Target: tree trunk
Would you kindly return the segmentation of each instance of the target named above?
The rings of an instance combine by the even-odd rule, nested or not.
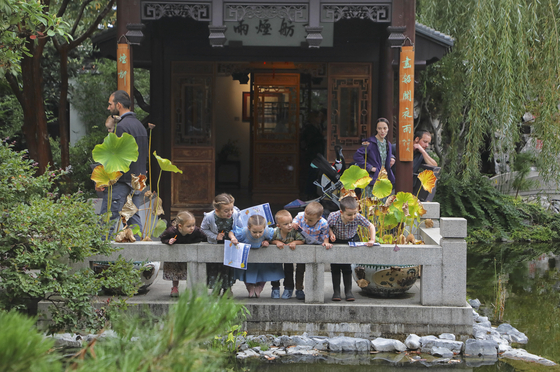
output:
[[[33,41],[27,43],[31,56],[24,55],[21,63],[22,77],[22,83],[21,101],[24,117],[23,130],[27,144],[30,158],[34,160],[38,163],[39,171],[42,174],[53,164],[50,143],[48,138],[47,121],[45,110],[43,88],[42,84],[43,80],[41,64],[43,49],[47,39],[38,39],[35,44]]]
[[[58,116],[61,157],[61,168],[65,169],[70,165],[69,158],[69,125],[67,112],[68,98],[68,82],[69,78],[68,69],[68,54],[67,43],[59,50],[60,56],[60,80],[61,78]]]

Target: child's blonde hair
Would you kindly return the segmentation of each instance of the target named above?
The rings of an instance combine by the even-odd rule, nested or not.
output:
[[[233,196],[230,194],[226,193],[222,193],[222,194],[217,195],[214,200],[212,205],[215,210],[220,210],[220,209],[223,205],[234,204],[235,200]]]
[[[115,131],[115,127],[118,121],[113,115],[109,115],[106,120],[105,125],[108,131],[109,132],[113,132]]]
[[[323,212],[323,207],[320,203],[316,202],[312,202],[308,204],[305,209],[305,212],[314,216],[322,216]]]
[[[265,226],[266,228],[267,223],[266,219],[263,216],[259,215],[251,215],[248,220],[247,223],[248,228],[252,227],[253,226]]]
[[[284,217],[292,219],[293,218],[290,212],[289,211],[284,209],[285,210],[279,210],[275,215],[275,219],[277,220]]]
[[[194,216],[191,212],[187,211],[182,211],[177,214],[177,215],[174,221],[173,222],[173,226],[182,225],[184,225],[187,221],[192,220],[196,220]]]

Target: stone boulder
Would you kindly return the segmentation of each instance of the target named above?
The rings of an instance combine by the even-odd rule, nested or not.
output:
[[[480,305],[481,307],[481,302],[477,299],[471,299],[467,301],[469,302],[469,303],[473,309],[479,309]]]
[[[316,342],[315,340],[304,335],[305,336],[293,336],[291,337],[292,341],[295,345],[301,345],[313,347],[315,346]]]
[[[448,333],[444,333],[440,335],[439,334],[439,339],[449,340],[454,341],[456,340],[456,336],[454,334]]]
[[[399,340],[392,339],[388,339],[379,337],[370,342],[376,351],[384,351],[388,352],[393,351],[397,351],[401,352],[406,350],[407,346]]]
[[[335,337],[328,340],[329,350],[334,352],[349,351],[353,352],[362,351],[366,352],[370,350],[370,344],[369,340],[364,339],[341,336],[342,337]]]
[[[523,333],[519,331],[515,328],[509,324],[505,323],[504,324],[500,324],[497,328],[497,330],[501,335],[505,335],[509,336],[510,341],[515,343],[524,344],[528,343],[528,337]]]
[[[419,349],[421,346],[420,340],[421,338],[415,334],[411,334],[406,338],[405,342],[405,346],[406,345],[408,349],[415,350]]]
[[[498,344],[495,342],[490,340],[486,340],[468,339],[465,343],[465,347],[463,355],[467,357],[470,356],[474,357],[493,358],[497,358],[497,354]]]
[[[500,356],[503,358],[521,360],[529,362],[535,362],[547,366],[553,366],[557,364],[552,361],[530,353],[523,349],[512,349],[505,352]]]
[[[444,347],[439,347],[433,346],[430,351],[430,354],[434,356],[445,358],[450,358],[454,356],[454,353],[450,350]]]

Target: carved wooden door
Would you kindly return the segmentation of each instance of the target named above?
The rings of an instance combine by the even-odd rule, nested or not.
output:
[[[329,67],[329,115],[327,156],[330,161],[336,159],[335,146],[342,146],[345,158],[347,162],[351,161],[353,154],[361,146],[362,140],[367,138],[376,133],[371,127],[372,106],[371,79],[371,64],[353,64],[331,63]]]
[[[172,102],[171,106],[172,130],[172,161],[183,173],[172,173],[171,192],[172,198],[171,209],[173,214],[181,210],[188,209],[198,214],[208,209],[214,197],[215,157],[214,143],[213,110],[214,65],[210,63],[200,63],[176,62],[172,65]]]
[[[274,74],[256,73],[254,78],[253,105],[254,109],[252,126],[253,176],[252,188],[254,201],[290,202],[299,196],[298,174],[299,154],[299,74]]]

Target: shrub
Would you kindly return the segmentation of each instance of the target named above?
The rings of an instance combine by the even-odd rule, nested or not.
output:
[[[45,338],[34,328],[35,318],[25,316],[14,311],[8,312],[4,312],[0,311],[0,324],[2,324],[2,337],[0,337],[0,370],[6,372],[39,372],[62,371],[62,366],[57,355],[50,352],[54,344],[54,340]]]
[[[95,344],[90,350],[95,357],[76,361],[74,368],[75,372],[88,371],[126,372],[145,371],[218,371],[227,370],[229,353],[211,348],[211,341],[216,334],[224,334],[236,323],[242,321],[246,313],[243,307],[226,296],[219,297],[215,294],[209,294],[205,286],[195,290],[183,292],[178,301],[162,319],[133,318],[125,315],[113,322],[113,328],[119,337],[109,338]]]
[[[5,142],[0,145],[0,206],[3,212],[0,216],[0,278],[3,290],[0,294],[0,308],[9,309],[28,309],[29,304],[41,300],[49,300],[52,304],[51,310],[53,317],[51,332],[59,329],[78,330],[85,328],[98,328],[104,324],[95,323],[95,313],[90,301],[91,296],[97,294],[102,283],[89,269],[73,272],[69,262],[83,261],[86,257],[97,254],[110,254],[114,249],[103,239],[104,231],[93,206],[84,199],[82,193],[60,195],[54,185],[63,173],[58,171],[49,171],[39,176],[34,175],[35,169],[31,161],[25,157],[26,153],[13,151]],[[139,275],[130,270],[129,275]]]

